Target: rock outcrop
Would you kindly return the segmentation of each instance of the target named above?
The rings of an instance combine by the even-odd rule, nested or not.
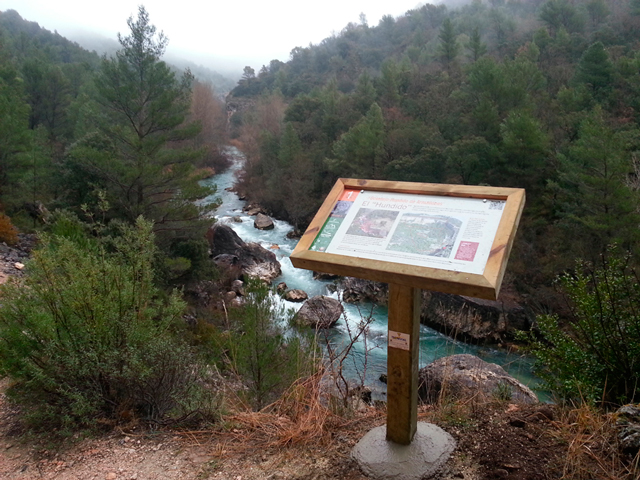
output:
[[[500,343],[509,340],[517,330],[529,330],[533,321],[527,310],[504,293],[498,301],[493,301],[457,295],[422,291],[421,323],[455,338],[476,343]],[[342,297],[345,302],[354,303],[369,301],[383,305],[388,302],[388,284],[350,277],[344,277],[339,282],[343,290]]]
[[[266,212],[263,207],[257,204],[253,203],[249,203],[244,206],[242,210],[250,216],[255,216],[261,213],[266,215]]]
[[[225,270],[232,278],[249,277],[257,278],[265,282],[270,283],[281,274],[281,267],[274,253],[255,243],[245,243],[229,226],[222,224],[214,224],[207,232],[206,236],[209,242],[211,253],[215,263]]]
[[[511,338],[515,330],[529,330],[532,322],[524,308],[515,302],[507,299],[501,299],[494,301],[436,292],[423,292],[421,315],[421,322],[454,338],[475,342],[490,343],[499,343]]]
[[[31,251],[35,246],[37,239],[36,235],[18,234],[18,244],[14,246],[8,246],[5,242],[0,242],[0,284],[5,283],[10,277],[19,277],[24,275],[24,270],[25,264],[29,257]]]
[[[340,302],[333,298],[325,296],[315,296],[305,302],[295,316],[295,321],[298,325],[311,327],[317,329],[323,329],[332,327],[338,320],[345,309]]]
[[[490,399],[495,398],[509,401],[515,403],[533,404],[538,402],[537,396],[527,387],[507,373],[501,366],[486,362],[475,356],[467,354],[460,354],[441,358],[419,370],[419,398],[426,403],[436,403],[442,396],[460,399],[464,399],[473,397]]]

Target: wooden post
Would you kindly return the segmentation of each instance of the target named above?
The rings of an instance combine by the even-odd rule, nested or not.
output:
[[[419,322],[421,301],[421,289],[399,285],[391,283],[389,287],[389,306],[388,325],[390,340],[388,347],[387,386],[387,428],[386,439],[402,445],[409,445],[414,437],[417,427],[418,374],[419,360]]]

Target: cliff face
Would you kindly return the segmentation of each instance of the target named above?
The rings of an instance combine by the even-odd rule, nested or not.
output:
[[[423,291],[421,315],[421,323],[444,333],[454,338],[475,343],[500,343],[510,339],[516,330],[529,330],[533,321],[532,315],[528,313],[526,309],[513,300],[501,299],[497,301],[484,300],[475,298],[435,292]],[[340,286],[343,290],[343,300],[350,303],[357,303],[363,301],[369,301],[381,304],[385,304],[388,300],[388,284],[348,277],[341,280]]]

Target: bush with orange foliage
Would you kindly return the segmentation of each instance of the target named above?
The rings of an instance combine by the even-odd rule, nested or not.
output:
[[[12,223],[10,218],[4,214],[0,213],[0,241],[5,243],[9,245],[13,245],[17,244],[18,240],[18,231]]]

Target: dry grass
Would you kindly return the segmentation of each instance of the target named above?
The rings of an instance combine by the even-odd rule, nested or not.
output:
[[[579,480],[605,479],[610,480],[640,480],[640,453],[633,459],[625,458],[620,452],[616,434],[614,414],[606,414],[589,405],[582,405],[577,407],[564,407],[558,409],[559,417],[554,423],[556,430],[554,434],[560,439],[566,442],[568,447],[565,463],[562,470],[562,479]]]
[[[314,445],[329,447],[333,436],[339,432],[342,435],[361,435],[367,430],[372,422],[383,422],[385,413],[372,407],[352,418],[335,413],[323,400],[321,392],[321,382],[324,372],[320,371],[312,376],[298,381],[277,401],[259,411],[252,411],[239,400],[235,402],[235,411],[224,418],[230,427],[227,432],[229,441],[225,445],[225,451],[243,449],[295,447]]]
[[[463,455],[469,456],[471,463],[480,462],[480,478],[490,478],[503,463],[520,465],[510,478],[552,478],[568,480],[640,480],[640,458],[631,459],[620,454],[614,416],[591,407],[519,406],[487,395],[473,394],[464,399],[448,397],[446,385],[436,403],[419,407],[419,420],[437,424],[458,436]],[[348,450],[371,428],[384,424],[386,411],[369,407],[347,412],[333,409],[322,388],[324,372],[320,371],[311,377],[299,380],[279,400],[259,411],[252,411],[241,398],[227,391],[227,407],[230,413],[224,416],[224,423],[219,429],[183,432],[194,444],[209,445],[211,455],[220,461],[229,462],[229,458],[242,459],[261,451],[266,456],[276,453],[296,459],[311,451],[320,451],[325,458],[346,458]],[[514,418],[523,420],[528,426],[518,428],[509,423]],[[549,417],[539,411],[542,407],[553,412]],[[510,463],[505,459],[510,455],[517,460]],[[524,438],[524,443],[516,445],[516,440]]]

